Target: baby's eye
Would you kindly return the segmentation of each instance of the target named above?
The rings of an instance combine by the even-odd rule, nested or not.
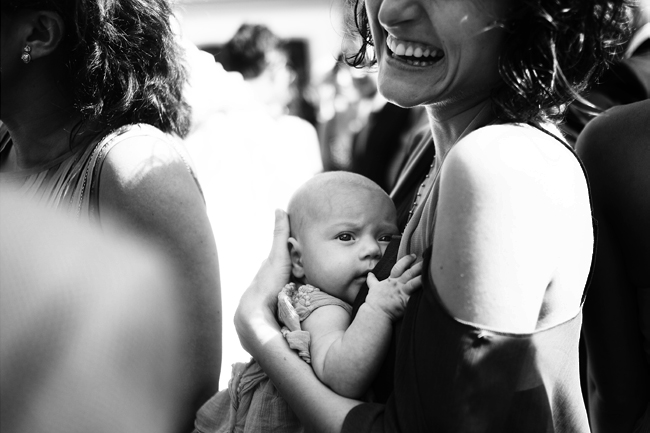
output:
[[[342,233],[337,236],[337,239],[341,241],[348,242],[353,240],[353,236],[351,234],[347,233]]]
[[[383,235],[385,236],[381,236],[378,240],[380,242],[390,242],[392,238],[392,235]]]

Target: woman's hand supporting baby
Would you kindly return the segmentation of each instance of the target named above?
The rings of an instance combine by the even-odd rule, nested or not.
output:
[[[287,245],[290,231],[287,213],[276,209],[274,236],[272,247],[268,257],[262,264],[252,283],[242,296],[234,318],[235,326],[243,348],[249,352],[254,358],[259,359],[263,354],[257,352],[266,342],[275,337],[281,336],[279,326],[276,319],[277,297],[278,292],[289,280],[291,269],[291,262]]]
[[[271,379],[282,396],[286,399],[305,427],[306,431],[325,432],[340,432],[346,414],[361,402],[352,400],[339,396],[318,380],[309,364],[305,363],[286,343],[276,319],[277,293],[289,280],[291,265],[287,244],[289,236],[289,221],[286,213],[278,209],[276,213],[275,230],[273,244],[268,259],[264,261],[254,280],[242,296],[234,319],[236,328],[242,345],[257,361]]]

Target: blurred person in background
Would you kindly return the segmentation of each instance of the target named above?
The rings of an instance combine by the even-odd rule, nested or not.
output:
[[[189,80],[185,93],[189,104],[197,108],[193,126],[184,143],[196,167],[206,200],[209,218],[219,247],[224,316],[224,352],[220,388],[226,388],[232,364],[249,356],[239,344],[232,320],[241,292],[241,281],[252,278],[258,266],[266,256],[270,243],[267,234],[273,227],[274,209],[285,207],[293,191],[315,174],[323,171],[315,128],[305,120],[285,113],[291,93],[288,88],[291,78],[278,38],[264,25],[243,24],[219,56],[227,65],[216,62],[214,56],[185,41],[188,62]]]
[[[190,415],[217,390],[221,355],[221,314],[219,276],[216,248],[199,184],[178,141],[188,133],[190,110],[182,94],[187,75],[182,63],[182,51],[171,28],[171,8],[166,0],[24,1],[2,0],[2,51],[0,151],[0,183],[27,198],[70,213],[79,220],[89,220],[100,225],[105,233],[126,231],[170,256],[168,266],[179,278],[173,281],[181,311],[183,349],[181,380],[187,406],[181,409]]]
[[[601,112],[615,106],[632,103],[650,98],[650,0],[638,0],[632,10],[632,36],[626,45],[626,49],[623,58],[612,65],[594,85],[584,93],[584,99],[573,102],[568,108],[565,122],[561,124],[561,128],[569,142],[574,145],[580,133],[587,123]]]
[[[285,114],[292,99],[292,84],[296,77],[288,63],[288,56],[280,40],[267,26],[260,24],[242,24],[234,35],[224,46],[218,57],[226,59],[223,63],[225,70],[239,72],[252,88],[255,95],[268,109],[271,115],[278,116]]]
[[[576,150],[584,162],[589,178],[593,195],[594,215],[598,222],[598,247],[596,252],[594,272],[584,309],[583,335],[587,351],[586,360],[589,416],[593,433],[620,432],[650,432],[650,267],[650,108],[650,99],[616,106],[604,112],[588,123],[578,138]]]
[[[353,162],[353,143],[355,137],[367,123],[371,112],[376,111],[383,107],[386,101],[377,91],[376,78],[376,72],[355,70],[344,64],[342,53],[319,85],[319,125],[318,129],[323,163],[325,171],[351,170]]]
[[[638,0],[631,10],[631,24],[632,36],[626,43],[625,55],[607,70],[597,82],[584,92],[583,99],[578,99],[569,105],[564,122],[559,125],[569,143],[574,147],[584,128],[596,117],[604,111],[616,106],[634,103],[650,98],[650,0]],[[585,344],[583,340],[580,347],[582,384],[585,400],[590,407],[589,399],[590,388],[587,370],[588,362]],[[589,302],[585,306],[585,320],[589,323],[592,309]],[[620,138],[614,142],[627,148],[627,144]],[[604,173],[599,170],[594,176],[603,177]],[[586,145],[583,139],[583,147],[591,148],[592,144]],[[600,301],[593,300],[593,305],[597,305]],[[593,293],[602,289],[592,289]],[[601,295],[595,295],[589,298],[596,298]],[[617,122],[621,122],[619,114]],[[593,309],[598,310],[600,306]],[[623,355],[621,359],[627,358]],[[620,168],[624,170],[622,164]],[[592,346],[596,344],[592,341]]]

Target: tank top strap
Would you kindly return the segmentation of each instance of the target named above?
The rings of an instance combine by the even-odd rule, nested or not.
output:
[[[197,176],[186,156],[179,148],[180,144],[175,142],[171,137],[153,126],[146,124],[131,124],[122,126],[110,132],[99,141],[91,153],[85,165],[81,186],[77,191],[74,198],[77,216],[84,215],[89,215],[91,219],[99,219],[99,190],[101,170],[108,154],[116,145],[130,138],[141,136],[157,136],[174,148],[182,160],[200,192],[203,198],[203,193]]]
[[[598,222],[594,216],[593,198],[589,178],[584,164],[573,148],[569,145],[567,141],[547,130],[531,122],[526,123],[526,124],[546,134],[560,142],[574,157],[580,165],[587,187],[592,222],[593,240],[592,254],[589,272],[581,300],[581,306],[584,304],[590,284],[592,280],[595,267],[595,258],[597,249],[598,231]]]

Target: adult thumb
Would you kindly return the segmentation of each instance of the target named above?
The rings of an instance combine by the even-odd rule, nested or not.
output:
[[[289,250],[287,245],[290,234],[289,218],[286,212],[280,209],[275,209],[275,223],[272,247],[268,259],[277,260],[284,262],[289,260]]]

